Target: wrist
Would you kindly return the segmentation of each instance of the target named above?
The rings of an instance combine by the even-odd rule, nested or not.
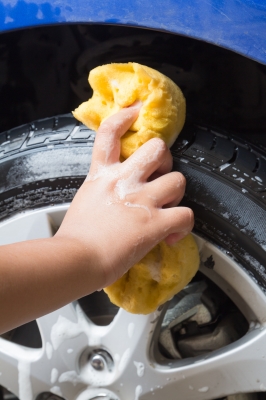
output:
[[[76,289],[77,294],[77,298],[85,296],[99,289],[102,289],[105,285],[106,279],[104,269],[99,266],[97,262],[97,258],[93,246],[84,243],[78,239],[67,236],[60,233],[58,233],[51,239],[58,258],[65,268],[69,272],[72,277],[72,282]]]

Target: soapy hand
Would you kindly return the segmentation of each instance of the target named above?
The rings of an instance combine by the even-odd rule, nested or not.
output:
[[[184,194],[185,186],[185,179],[179,172],[171,172],[172,160],[169,150],[161,139],[152,139],[144,144],[124,162],[120,163],[120,137],[126,132],[138,115],[140,104],[134,106],[124,109],[103,122],[97,133],[90,171],[85,181],[77,193],[57,233],[51,238],[27,241],[0,246],[0,273],[3,278],[0,287],[0,333],[10,330],[15,327],[37,318],[104,287],[114,282],[153,248],[159,242],[166,238],[168,244],[181,238],[190,232],[193,225],[193,213],[189,208],[176,207]]]
[[[70,239],[77,243],[88,264],[93,265],[94,272],[98,277],[98,289],[111,284],[124,274],[128,269],[140,260],[158,243],[165,239],[169,245],[182,238],[190,232],[193,226],[194,219],[192,210],[185,207],[177,207],[184,194],[185,188],[185,178],[179,172],[170,172],[172,168],[172,158],[169,150],[161,139],[155,138],[142,145],[139,149],[124,162],[120,163],[120,138],[130,127],[138,115],[141,104],[136,102],[133,106],[123,109],[103,122],[97,132],[90,171],[85,181],[77,193],[63,222],[54,239]]]

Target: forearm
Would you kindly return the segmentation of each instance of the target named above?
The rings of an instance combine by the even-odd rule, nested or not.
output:
[[[99,270],[93,262],[87,262],[88,258],[81,254],[81,247],[79,243],[65,238],[60,238],[54,237],[54,238],[24,242],[0,247],[0,272],[1,276],[0,287],[0,332],[8,331],[13,328],[59,308],[72,301],[88,294],[103,286],[103,281]]]

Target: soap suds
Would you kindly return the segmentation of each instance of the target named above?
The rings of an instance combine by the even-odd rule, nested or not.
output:
[[[143,363],[141,362],[134,361],[134,365],[135,365],[137,370],[137,374],[139,377],[143,377],[145,369],[145,367]]]
[[[126,196],[137,192],[142,188],[142,184],[140,183],[143,172],[140,170],[133,170],[131,174],[125,179],[120,179],[118,180],[114,189],[120,200],[125,200]]]
[[[51,379],[50,379],[52,384],[54,384],[58,378],[59,373],[57,369],[55,368],[53,368],[51,372]]]
[[[126,350],[121,357],[121,359],[118,366],[118,371],[121,372],[124,370],[130,357],[130,348],[127,348]]]
[[[198,391],[204,393],[208,391],[209,389],[209,387],[207,386],[201,388],[199,388]]]
[[[59,386],[54,386],[50,388],[50,392],[56,395],[63,397],[63,395]]]
[[[98,163],[96,170],[93,174],[91,173],[88,174],[85,180],[86,181],[95,181],[95,180],[104,176],[110,179],[117,178],[119,177],[119,172],[115,170],[114,172],[112,167],[115,166],[117,164],[113,164],[111,168],[111,166],[105,165]]]
[[[113,87],[118,89],[119,88],[119,84],[117,80],[115,79],[111,79],[111,81],[110,82]]]
[[[129,202],[125,202],[127,203],[123,203],[128,207],[135,208],[145,209],[144,210],[148,212],[149,216],[151,217],[152,215],[150,210],[147,206],[139,204],[134,204]]]
[[[147,263],[147,267],[149,268],[149,271],[153,280],[157,281],[155,282],[160,282],[161,278],[162,257],[162,255],[159,247],[158,247],[153,250],[157,249],[155,254],[156,258],[151,263]]]
[[[51,341],[53,345],[54,350],[57,350],[62,343],[67,339],[69,339],[77,336],[81,334],[82,333],[82,329],[79,325],[78,323],[75,323],[60,315],[57,321],[53,326],[51,330]]]
[[[142,391],[142,386],[140,385],[138,385],[135,390],[135,400],[139,400],[139,396],[141,395]]]
[[[231,165],[230,163],[227,163],[222,165],[219,167],[220,172],[221,171],[222,171],[227,168]]]
[[[50,342],[46,342],[46,348],[45,346],[47,358],[50,360],[52,358],[53,348]]]
[[[62,343],[66,340],[74,338],[84,333],[87,337],[89,346],[99,346],[101,338],[98,331],[102,329],[89,323],[78,303],[76,307],[76,312],[78,320],[77,322],[73,322],[64,317],[60,315],[57,321],[53,326],[51,330],[51,341],[55,350],[57,350]]]
[[[31,383],[30,378],[30,363],[25,361],[20,360],[19,362],[18,360],[18,379],[19,399],[22,400],[33,400],[33,396]]]
[[[147,268],[148,266],[150,274],[152,278],[152,279],[159,283],[161,279],[161,262],[154,262],[147,264]]]
[[[83,382],[80,376],[77,375],[76,371],[72,370],[74,371],[67,371],[61,374],[58,380],[60,383],[65,382],[70,382],[75,386],[79,383]]]

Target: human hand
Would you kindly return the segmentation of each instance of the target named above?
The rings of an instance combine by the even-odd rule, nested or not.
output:
[[[77,193],[55,238],[63,238],[78,245],[79,251],[79,256],[88,272],[88,278],[93,273],[97,275],[95,290],[111,284],[124,274],[128,269],[143,258],[156,244],[165,239],[170,244],[180,239],[189,233],[192,229],[194,220],[192,210],[185,207],[177,207],[184,194],[185,188],[185,178],[178,172],[170,172],[172,168],[172,158],[169,150],[162,140],[155,138],[142,145],[134,154],[122,163],[119,161],[120,155],[120,138],[130,127],[139,114],[140,104],[136,104],[130,107],[123,109],[103,122],[97,132],[89,174]]]

